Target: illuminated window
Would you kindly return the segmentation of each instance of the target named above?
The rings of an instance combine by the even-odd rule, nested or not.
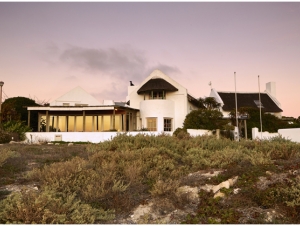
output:
[[[147,118],[147,129],[150,131],[157,131],[157,125],[156,120],[157,122],[156,118]]]
[[[172,119],[170,118],[165,118],[164,121],[164,131],[172,131]]]

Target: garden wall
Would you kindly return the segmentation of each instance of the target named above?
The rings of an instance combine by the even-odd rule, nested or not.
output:
[[[187,132],[192,136],[199,136],[208,135],[212,135],[212,132],[208,130],[194,129],[187,129]]]
[[[61,141],[68,142],[86,142],[97,143],[105,141],[110,140],[118,134],[122,134],[126,132],[27,132],[26,135],[26,142],[30,143],[47,142]],[[141,133],[144,134],[152,135],[156,136],[162,134],[159,132],[154,132],[141,131],[137,132],[127,132],[128,135],[130,135],[134,136]],[[165,132],[165,134],[170,134],[171,136],[174,132]]]
[[[294,142],[300,142],[300,128],[284,129],[279,129],[278,132],[279,133],[259,132],[258,128],[254,127],[256,128],[252,128],[252,139],[269,139],[275,137],[280,136],[283,138],[288,139]]]

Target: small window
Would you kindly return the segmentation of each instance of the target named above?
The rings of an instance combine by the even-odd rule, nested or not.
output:
[[[147,118],[147,129],[150,131],[157,131],[157,125],[156,120],[157,122],[156,118]]]
[[[255,103],[258,108],[261,108],[259,107],[263,108],[264,108],[264,107],[260,101],[258,100],[254,100]]]
[[[164,131],[172,131],[172,119],[168,118],[165,118],[164,121]]]
[[[63,103],[63,106],[70,106],[70,104],[68,103]]]
[[[151,91],[149,95],[149,99],[165,99],[165,92],[163,91]]]
[[[88,104],[75,103],[75,106],[88,106]]]

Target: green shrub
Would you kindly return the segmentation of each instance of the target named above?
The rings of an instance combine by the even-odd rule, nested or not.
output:
[[[5,143],[9,143],[11,141],[11,137],[9,133],[0,129],[0,142],[1,144]]]
[[[0,223],[27,224],[80,224],[93,223],[105,220],[109,220],[114,218],[113,212],[109,211],[105,211],[102,209],[96,209],[87,204],[82,203],[80,200],[76,199],[75,193],[66,195],[47,189],[41,192],[21,190],[23,191],[14,193],[4,200],[0,202]]]
[[[2,124],[2,126],[4,131],[11,133],[17,133],[19,137],[20,140],[25,140],[26,136],[25,137],[25,133],[31,131],[30,127],[29,127],[23,123],[25,122],[17,121],[8,121]]]
[[[13,151],[9,150],[11,149],[3,148],[5,149],[0,149],[0,167],[2,167],[5,163],[7,159],[15,157],[17,157],[20,155],[17,152]]]

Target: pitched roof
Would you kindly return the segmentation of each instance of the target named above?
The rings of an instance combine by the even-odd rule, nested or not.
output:
[[[139,94],[144,93],[142,92],[155,91],[153,90],[159,91],[163,91],[161,90],[168,91],[178,91],[178,89],[171,84],[165,80],[161,78],[152,78],[143,85],[137,92]]]
[[[49,104],[52,106],[58,105],[62,105],[63,102],[76,104],[74,103],[83,104],[87,104],[90,106],[94,106],[101,105],[99,101],[94,97],[85,91],[84,89],[79,86],[75,88],[61,96]]]
[[[237,93],[237,107],[248,107],[259,108],[259,105],[257,105],[257,102],[259,102],[259,93]],[[265,112],[282,112],[282,109],[278,107],[278,105],[271,99],[269,95],[265,93],[260,93],[262,108]],[[222,108],[225,111],[230,111],[234,109],[235,109],[235,93],[218,92],[218,93],[222,100],[224,104]]]

